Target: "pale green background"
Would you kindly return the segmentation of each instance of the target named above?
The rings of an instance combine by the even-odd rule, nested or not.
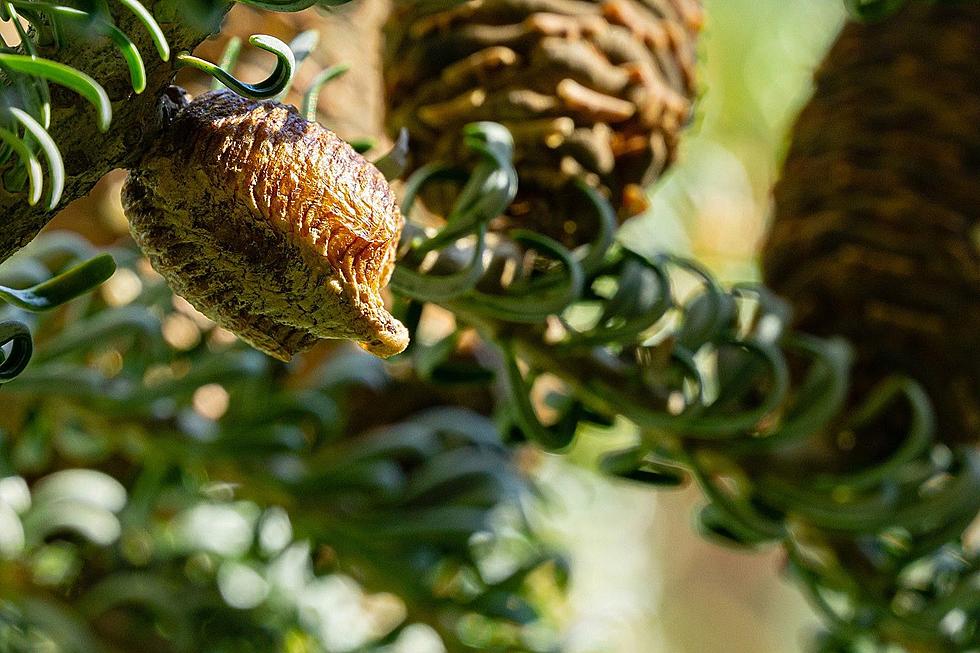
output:
[[[566,653],[791,653],[804,650],[818,623],[796,588],[780,574],[780,552],[742,553],[705,542],[693,530],[693,512],[701,501],[697,490],[658,492],[601,480],[586,469],[613,440],[609,433],[587,435],[574,451],[575,466],[553,459],[543,475],[554,498],[540,526],[570,549],[573,566],[572,593],[566,616]],[[764,236],[773,186],[795,114],[811,92],[812,73],[845,19],[841,0],[707,0],[707,22],[701,53],[702,94],[694,123],[686,135],[679,163],[655,189],[652,213],[625,227],[630,244],[693,254],[728,282],[758,278],[756,254]]]

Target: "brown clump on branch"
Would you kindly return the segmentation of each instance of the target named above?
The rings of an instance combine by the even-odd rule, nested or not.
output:
[[[817,93],[798,119],[783,178],[775,190],[776,215],[764,257],[766,283],[794,303],[797,327],[819,335],[845,335],[857,351],[855,390],[858,395],[887,374],[909,374],[925,384],[937,409],[939,438],[946,442],[980,441],[980,137],[980,5],[911,3],[901,14],[882,24],[847,26],[817,76]],[[879,451],[890,442],[861,443]]]
[[[353,339],[378,356],[391,356],[408,346],[408,330],[386,311],[380,293],[392,274],[396,248],[404,222],[391,190],[381,173],[332,132],[299,116],[295,109],[275,102],[254,102],[224,90],[207,93],[178,110],[148,154],[131,171],[122,195],[134,238],[155,267],[177,292],[207,316],[262,351],[284,360],[325,338]]]
[[[474,0],[453,3],[417,1],[400,3],[391,14],[386,31],[385,82],[389,106],[388,125],[391,130],[409,129],[416,164],[437,160],[457,161],[461,154],[460,128],[468,122],[486,120],[500,121],[514,133],[521,190],[509,216],[512,222],[528,224],[571,245],[587,241],[594,227],[588,225],[576,193],[565,192],[570,181],[580,178],[608,193],[623,219],[644,209],[641,188],[655,181],[674,159],[679,132],[689,118],[694,91],[695,39],[703,21],[700,4],[695,0]]]

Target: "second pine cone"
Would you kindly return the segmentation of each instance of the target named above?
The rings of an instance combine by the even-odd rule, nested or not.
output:
[[[397,3],[386,28],[385,83],[389,106],[388,127],[394,132],[404,127],[410,131],[415,166],[435,160],[457,161],[462,154],[461,126],[472,121],[491,120],[501,122],[514,133],[521,191],[508,216],[509,221],[542,232],[573,246],[588,241],[592,227],[582,214],[580,194],[566,191],[568,182],[579,177],[607,194],[624,219],[645,209],[645,187],[657,179],[674,158],[679,132],[689,118],[694,90],[695,40],[703,19],[698,0],[475,0],[459,3],[412,1]]]

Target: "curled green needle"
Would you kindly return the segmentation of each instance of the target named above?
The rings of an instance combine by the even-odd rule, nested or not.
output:
[[[197,69],[210,75],[238,94],[255,99],[272,99],[290,86],[295,69],[295,58],[288,45],[276,38],[265,35],[254,35],[249,38],[249,44],[272,53],[278,58],[276,68],[268,78],[255,84],[244,83],[219,66],[186,52],[176,55],[176,66],[181,67],[189,67]]]

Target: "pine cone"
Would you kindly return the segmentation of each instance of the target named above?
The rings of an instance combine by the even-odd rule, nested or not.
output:
[[[797,327],[819,335],[844,334],[857,349],[855,390],[858,395],[889,374],[903,373],[923,381],[938,411],[940,438],[947,442],[980,441],[980,105],[980,5],[915,3],[886,23],[847,26],[818,74],[816,95],[799,117],[783,178],[775,191],[776,215],[764,258],[766,283],[795,303]]]
[[[160,135],[156,145],[130,173],[122,194],[134,239],[175,291],[207,316],[262,351],[285,360],[325,337],[357,340],[370,352],[384,357],[402,351],[408,343],[407,329],[386,311],[379,292],[390,279],[403,221],[390,188],[381,173],[333,133],[300,117],[294,108],[273,102],[253,102],[226,90],[206,93],[179,110]]]
[[[415,165],[436,160],[456,161],[462,154],[460,135],[462,125],[471,121],[492,120],[504,123],[514,134],[521,191],[509,212],[511,219],[572,244],[588,241],[590,228],[582,211],[580,194],[567,192],[568,182],[579,177],[608,194],[624,219],[646,207],[643,187],[657,179],[674,158],[679,131],[688,119],[694,90],[695,39],[703,17],[698,0],[472,0],[465,2],[414,0],[398,4],[388,22],[385,61],[385,82],[389,106],[388,126],[393,132],[405,126],[410,133]]]

